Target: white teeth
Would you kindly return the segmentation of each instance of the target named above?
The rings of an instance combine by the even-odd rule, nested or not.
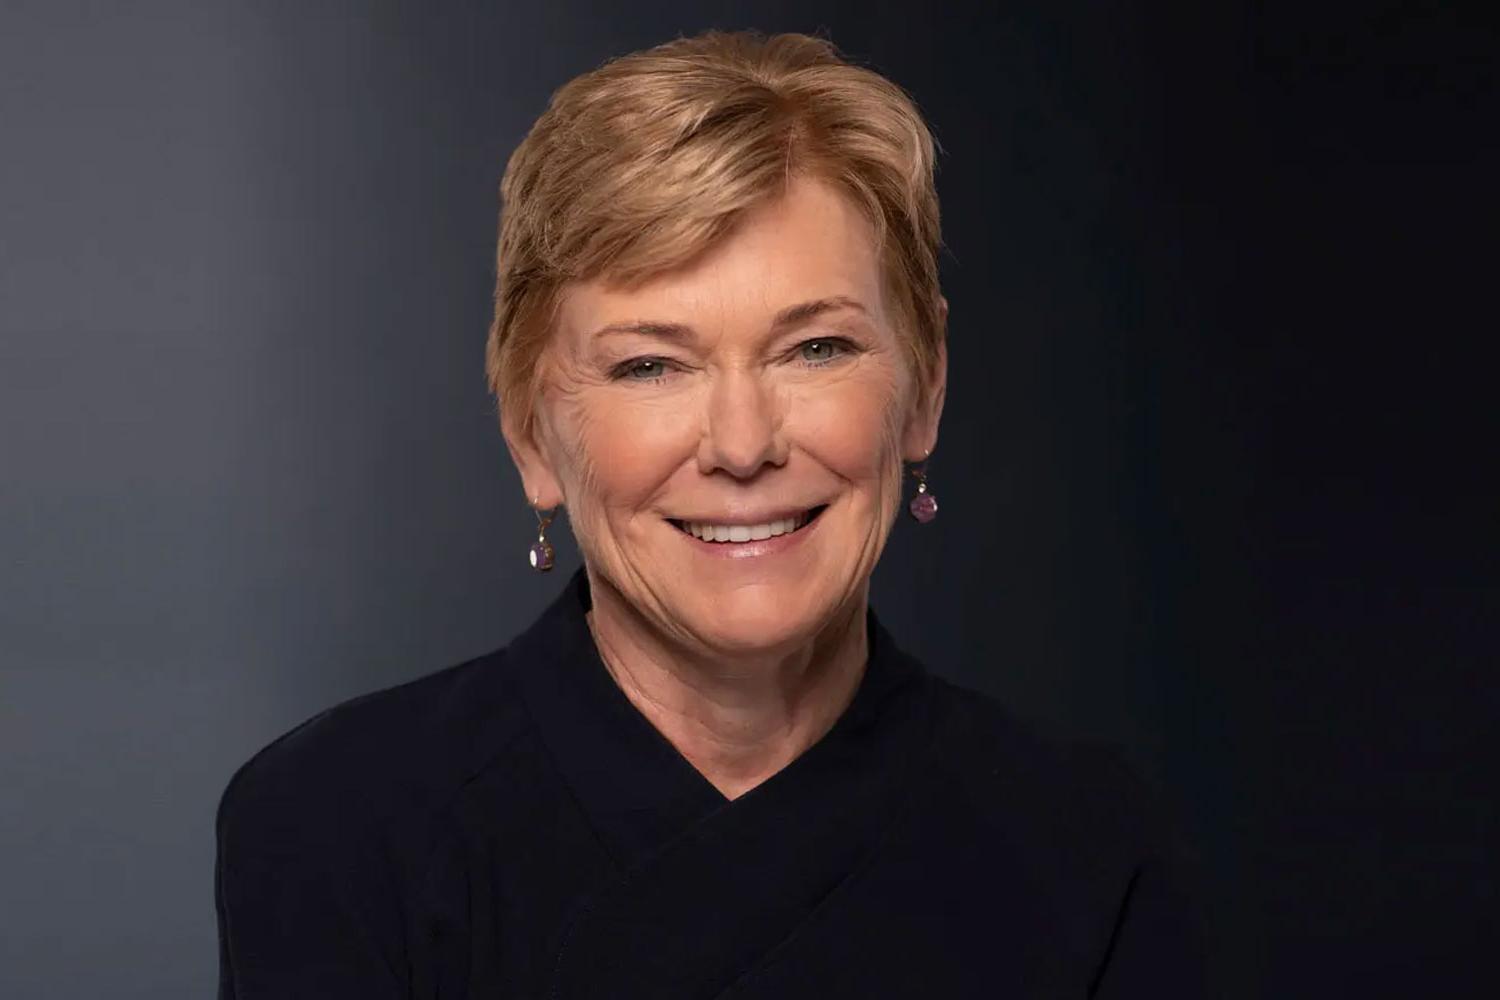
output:
[[[722,542],[744,542],[752,540],[761,540],[795,531],[804,520],[800,515],[757,525],[724,525],[696,522],[683,522],[684,528],[691,534],[705,541]]]

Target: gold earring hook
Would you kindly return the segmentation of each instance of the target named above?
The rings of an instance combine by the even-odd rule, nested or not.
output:
[[[556,508],[552,508],[544,513],[537,505],[539,500],[539,495],[534,495],[531,504],[538,519],[538,537],[539,541],[545,540],[545,532],[554,520]]]

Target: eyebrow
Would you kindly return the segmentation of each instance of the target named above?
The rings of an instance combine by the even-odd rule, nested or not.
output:
[[[850,308],[868,316],[868,310],[858,300],[847,296],[839,295],[811,300],[783,308],[773,319],[770,330],[778,331],[797,326],[826,313]],[[679,343],[691,341],[695,335],[693,328],[686,324],[647,320],[636,320],[610,323],[594,331],[589,340],[594,340],[610,334],[627,333],[656,337]]]

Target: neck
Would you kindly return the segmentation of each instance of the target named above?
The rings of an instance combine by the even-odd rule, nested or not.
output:
[[[867,584],[811,639],[795,646],[727,655],[707,648],[693,648],[653,627],[616,589],[588,570],[592,606],[587,619],[605,666],[628,699],[706,779],[732,800],[775,774],[819,740],[834,724],[852,700],[862,678],[868,654],[865,621]]]

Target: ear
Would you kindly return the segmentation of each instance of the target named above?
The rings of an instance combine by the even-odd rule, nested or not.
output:
[[[939,296],[941,322],[945,335],[940,342],[937,357],[931,375],[931,379],[914,403],[903,433],[902,446],[903,458],[909,462],[921,462],[936,448],[938,429],[946,395],[947,365],[946,334],[948,307],[947,298]]]
[[[520,475],[528,504],[540,510],[549,510],[562,505],[564,501],[563,492],[548,448],[544,447],[545,429],[539,425],[539,416],[534,407],[523,413],[515,412],[520,408],[501,405],[501,428],[508,450]]]

